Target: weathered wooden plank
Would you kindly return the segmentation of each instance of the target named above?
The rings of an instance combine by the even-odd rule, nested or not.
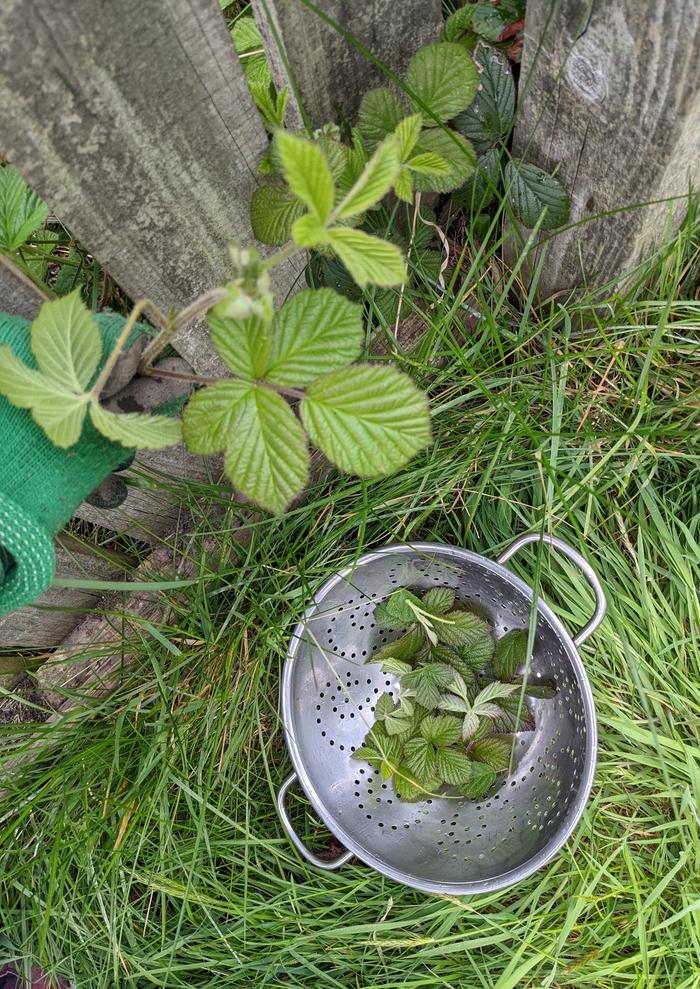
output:
[[[298,93],[302,104],[314,126],[345,116],[352,119],[364,94],[368,89],[385,81],[385,77],[371,62],[302,0],[253,0],[253,9],[265,43],[277,88],[290,85],[290,74],[294,82],[290,92],[290,123],[300,127],[302,119],[294,93]],[[420,45],[438,40],[442,20],[440,0],[405,0],[400,4],[385,0],[317,0],[318,9],[346,30],[391,70],[401,74]]]
[[[603,282],[635,264],[677,224],[686,210],[683,200],[634,209],[634,204],[687,194],[689,186],[700,186],[700,78],[697,67],[700,44],[700,6],[693,0],[619,0],[615,3],[586,0],[528,0],[521,80],[527,86],[514,137],[515,153],[550,171],[559,165],[558,176],[571,195],[571,221],[628,205],[623,213],[593,221],[558,236],[551,244],[541,287],[544,295],[574,287],[584,281]]]
[[[22,316],[31,319],[35,318],[45,297],[39,288],[22,272],[15,267],[8,256],[0,254],[0,312]]]
[[[188,303],[203,290],[220,283],[227,270],[227,242],[232,239],[250,244],[249,202],[257,180],[256,167],[268,141],[245,82],[217,0],[78,0],[58,5],[50,0],[5,0],[0,25],[0,150],[132,298],[149,297],[163,310]],[[179,336],[178,349],[200,373],[210,373],[216,364],[206,335],[197,326]],[[283,271],[280,276],[286,290],[289,275]]]

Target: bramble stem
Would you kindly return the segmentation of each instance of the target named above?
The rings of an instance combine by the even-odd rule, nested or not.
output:
[[[291,242],[279,251],[273,254],[264,261],[264,267],[268,270],[276,266],[285,260],[305,250],[306,249]]]
[[[150,307],[155,308],[150,300],[142,299],[137,302],[127,320],[118,338],[115,346],[109,355],[90,393],[92,399],[97,400],[119,359],[138,318],[143,311]]]
[[[139,373],[144,373],[148,371],[153,361],[177,332],[227,296],[226,289],[218,287],[209,290],[195,300],[178,314],[169,316],[159,333],[151,341],[144,350],[139,367]]]
[[[186,381],[195,384],[206,385],[215,384],[223,380],[229,380],[222,378],[211,378],[198,375],[155,368],[148,368],[143,372],[147,377],[162,378]],[[305,397],[305,393],[301,390],[289,387],[282,386],[264,379],[257,379],[253,384],[289,397],[301,400]]]

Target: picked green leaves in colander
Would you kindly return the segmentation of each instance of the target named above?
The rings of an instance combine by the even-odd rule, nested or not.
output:
[[[398,698],[386,692],[378,697],[374,713],[375,722],[352,757],[378,770],[384,780],[392,779],[399,800],[415,802],[453,793],[477,801],[511,768],[516,732],[534,730],[535,724],[526,696],[551,697],[555,691],[541,683],[531,687],[515,674],[527,662],[527,629],[511,629],[497,641],[488,622],[475,612],[456,606],[453,590],[437,586],[420,597],[406,588],[397,589],[373,611],[377,624],[403,633],[372,656],[385,673],[398,677]]]

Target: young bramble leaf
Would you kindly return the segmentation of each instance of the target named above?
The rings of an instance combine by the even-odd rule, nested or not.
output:
[[[292,240],[298,245],[304,247],[312,247],[330,243],[330,233],[314,214],[306,214],[294,221],[291,232]]]
[[[423,707],[431,710],[437,707],[441,700],[441,688],[447,687],[454,680],[454,671],[442,664],[431,663],[418,668],[403,678],[402,685],[413,693],[417,702]]]
[[[410,99],[416,108],[432,115],[428,117],[428,123],[433,117],[442,122],[449,120],[469,105],[474,97],[478,86],[478,74],[471,56],[458,44],[447,42],[440,42],[423,46],[411,60],[405,78],[408,89],[414,94]]]
[[[328,132],[322,132],[314,134],[314,141],[322,150],[330,169],[334,182],[337,182],[344,172],[347,166],[348,158],[350,151],[348,147],[340,142],[339,138]]]
[[[407,161],[406,166],[411,171],[428,176],[448,176],[450,173],[450,167],[445,159],[441,156],[433,152],[425,152],[416,155]]]
[[[494,42],[498,41],[506,25],[500,10],[491,3],[481,3],[476,5],[472,15],[472,24],[473,30],[488,40]]]
[[[28,366],[15,354],[9,346],[4,345],[0,347],[0,392],[14,405],[21,408],[29,408],[42,401],[60,400],[71,394],[67,389]]]
[[[368,154],[362,139],[360,132],[357,128],[353,128],[352,135],[352,147],[348,149],[345,168],[337,181],[337,194],[341,197],[346,195],[358,179],[368,161]]]
[[[336,208],[334,215],[341,219],[357,216],[376,204],[391,190],[400,167],[398,140],[391,134],[379,145],[354,184]]]
[[[412,668],[410,664],[389,656],[381,661],[381,668],[384,673],[401,677],[411,672]],[[376,657],[372,657],[372,661],[377,662]]]
[[[488,766],[496,772],[509,771],[513,749],[513,735],[490,735],[474,742],[470,754],[473,759]]]
[[[510,696],[520,689],[519,685],[501,683],[497,681],[493,681],[480,691],[474,699],[473,704],[474,709],[478,710],[482,713],[486,713],[486,707],[492,702]]]
[[[461,727],[459,719],[445,715],[433,715],[425,718],[420,725],[420,732],[424,739],[438,747],[445,747],[457,743],[461,737]]]
[[[394,789],[399,799],[405,802],[416,802],[426,800],[435,795],[441,784],[439,779],[435,778],[427,780],[418,780],[413,772],[405,765],[400,765],[394,775]]]
[[[411,606],[415,606],[420,605],[420,599],[406,588],[399,588],[390,595],[381,607],[385,608],[388,616],[401,623],[398,627],[405,627],[411,624],[415,621],[415,612]]]
[[[267,368],[258,373],[276,384],[303,387],[321,376],[344,366],[359,357],[364,337],[364,331],[361,306],[346,299],[330,288],[299,290],[275,315],[271,359]]]
[[[482,763],[473,760],[471,767],[471,778],[467,783],[459,786],[458,789],[463,795],[471,799],[478,799],[488,792],[496,780],[496,774],[494,770]]]
[[[493,659],[493,669],[496,676],[502,680],[511,680],[515,674],[518,667],[525,664],[527,655],[528,634],[526,630],[512,630],[500,638],[496,644]]]
[[[473,612],[465,610],[455,610],[444,614],[444,621],[437,624],[436,629],[440,642],[460,652],[480,638],[491,637],[490,629],[486,622]]]
[[[327,221],[332,209],[334,196],[334,184],[329,166],[320,147],[312,142],[279,129],[274,138],[284,176],[292,192],[305,203],[309,210],[322,224]]]
[[[219,316],[215,307],[208,313],[208,320],[211,331],[211,340],[216,350],[231,370],[241,378],[253,380],[264,375],[269,365],[272,346],[272,336],[269,323],[255,315],[244,319],[235,319]]]
[[[405,162],[415,146],[421,131],[423,121],[421,114],[417,113],[402,119],[395,129],[394,132],[398,145],[399,157],[401,162]]]
[[[536,166],[519,161],[514,160],[507,163],[505,171],[505,180],[508,196],[514,211],[523,224],[529,228],[534,227],[544,212],[540,228],[544,230],[555,228],[566,222],[569,215],[569,201],[568,196],[558,180]]]
[[[243,411],[245,399],[249,397],[253,386],[249,382],[237,380],[223,380],[200,390],[194,393],[185,407],[183,415],[183,430],[186,447],[191,452],[204,455],[212,454],[224,450],[229,442],[229,438],[235,430],[236,423]]]
[[[419,780],[435,778],[436,774],[437,759],[434,747],[423,737],[416,737],[408,740],[404,746],[405,764],[416,776]]]
[[[102,338],[98,327],[89,310],[80,298],[80,289],[76,290],[64,297],[44,303],[30,330],[31,347],[39,370],[65,391],[83,393],[97,369],[102,353]]]
[[[401,200],[408,203],[413,203],[413,182],[412,177],[408,169],[403,168],[397,177],[394,186],[394,191],[396,196]]]
[[[417,624],[409,628],[405,634],[392,642],[387,643],[371,657],[371,662],[383,662],[388,658],[404,662],[411,659],[420,651],[424,644],[424,637],[422,629]],[[381,606],[377,606],[374,617],[378,624],[383,625],[381,620],[382,612],[377,617],[377,613],[382,606],[386,611],[390,621],[400,621],[402,629],[407,624],[403,620],[403,611],[400,616],[393,608],[391,598]]]
[[[439,616],[445,615],[453,606],[455,598],[455,592],[448,588],[436,587],[427,591],[422,600],[422,607],[432,615]]]
[[[32,417],[35,421],[44,431],[51,442],[56,446],[63,448],[68,448],[74,445],[80,437],[87,412],[87,401],[79,396],[70,394],[64,396],[51,398],[39,401],[33,404],[31,411]]]
[[[430,153],[438,156],[445,161],[449,169],[448,174],[437,174],[423,175],[414,171],[414,184],[417,191],[449,192],[461,186],[473,172],[476,160],[474,151],[470,143],[460,134],[453,130],[445,131],[438,127],[422,131],[415,150],[417,155]]]
[[[431,433],[428,405],[425,397],[407,376],[393,368],[368,365],[357,365],[320,378],[310,385],[300,407],[300,414],[311,439],[335,465],[346,471],[366,477],[372,477],[391,472],[402,466],[429,442]]]
[[[371,152],[389,134],[393,132],[405,116],[405,109],[396,95],[385,86],[371,90],[365,94],[360,106],[358,120],[358,128],[367,147]]]
[[[276,514],[282,513],[292,499],[298,496],[304,488],[308,476],[309,458],[304,431],[289,406],[280,395],[261,387],[253,387],[242,399],[242,407],[228,440],[224,461],[225,472],[238,490],[261,506]]]
[[[395,705],[391,694],[384,692],[378,698],[375,705],[374,713],[376,721],[383,721],[385,717],[394,712]]]
[[[0,168],[0,251],[10,253],[21,247],[27,240],[45,221],[49,212],[48,207],[38,196],[29,189],[17,171],[10,164]]]
[[[475,712],[471,711],[465,713],[460,733],[464,742],[468,740],[478,733],[480,726],[480,718]]]
[[[505,56],[495,49],[482,43],[477,46],[474,57],[479,70],[480,84],[479,89],[472,104],[454,119],[453,126],[471,141],[477,152],[483,153],[509,133],[513,121],[515,106],[515,88],[510,64]]]
[[[177,444],[182,439],[182,427],[180,421],[174,417],[136,413],[116,414],[103,408],[94,401],[90,405],[90,417],[95,428],[107,438],[128,448],[151,449],[159,449]]]
[[[472,764],[469,758],[465,753],[453,748],[442,748],[437,750],[437,773],[444,782],[450,785],[465,785],[469,782],[472,772]]]
[[[368,283],[387,287],[402,284],[406,279],[406,268],[404,256],[397,246],[358,230],[345,227],[334,227],[327,231],[326,241],[345,265],[358,285],[364,288]],[[296,228],[301,221],[297,221]]]
[[[474,3],[467,3],[449,15],[444,26],[444,34],[445,40],[450,41],[457,42],[463,39],[465,35],[472,31],[472,21],[474,10],[476,6]]]
[[[251,202],[251,222],[255,238],[262,243],[274,245],[285,244],[291,237],[294,222],[305,213],[305,205],[287,187],[276,185],[262,185],[254,191]]]

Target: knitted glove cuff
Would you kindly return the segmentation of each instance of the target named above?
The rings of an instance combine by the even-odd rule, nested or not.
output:
[[[55,552],[51,535],[31,518],[21,506],[0,492],[0,544],[13,561],[0,572],[0,614],[28,604],[43,592],[51,582],[55,567]]]

